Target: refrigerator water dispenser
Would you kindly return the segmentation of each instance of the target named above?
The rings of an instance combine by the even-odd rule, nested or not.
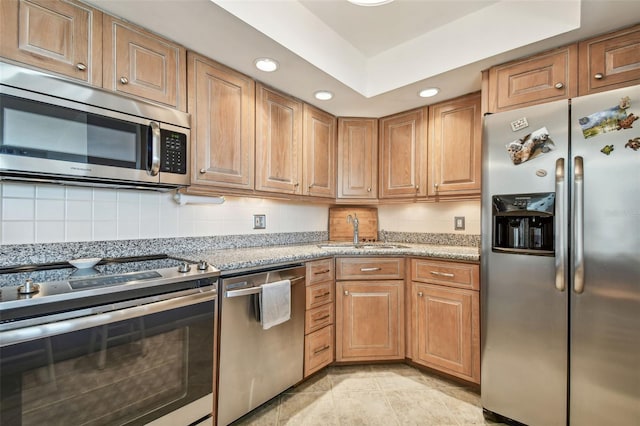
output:
[[[530,255],[554,256],[554,225],[555,193],[537,193],[535,194],[520,194],[496,195],[492,196],[493,212],[493,238],[492,251],[497,252]]]

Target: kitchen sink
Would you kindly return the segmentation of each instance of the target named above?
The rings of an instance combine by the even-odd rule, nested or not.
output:
[[[398,244],[378,243],[365,243],[361,244],[339,243],[329,243],[317,245],[319,248],[326,249],[361,249],[365,250],[380,249],[393,249],[408,248],[407,246]]]

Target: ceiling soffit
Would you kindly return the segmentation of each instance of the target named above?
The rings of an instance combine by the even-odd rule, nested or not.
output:
[[[421,4],[419,10],[430,10],[430,15],[425,17],[424,30],[416,31],[416,19],[411,20],[404,35],[397,28],[406,9],[400,8],[394,12],[393,6],[403,6],[402,0],[374,9],[385,13],[396,44],[384,50],[364,43],[358,35],[368,32],[384,33],[385,27],[377,14],[376,20],[365,19],[368,8],[362,8],[340,1],[320,2],[333,4],[337,12],[347,9],[351,17],[362,11],[363,19],[352,18],[352,30],[344,31],[344,23],[336,22],[341,13],[329,14],[325,10],[316,8],[307,1],[211,0],[219,6],[355,91],[368,98],[441,74],[495,55],[580,28],[581,1],[510,0],[500,1],[481,1],[473,7],[462,1],[457,15],[451,14],[451,7],[455,8],[457,1],[424,1],[428,7]],[[373,29],[367,26],[378,21]]]

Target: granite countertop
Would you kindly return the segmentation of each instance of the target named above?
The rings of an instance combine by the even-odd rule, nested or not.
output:
[[[479,248],[475,247],[405,243],[397,243],[403,247],[395,248],[367,248],[341,247],[321,248],[322,243],[229,249],[188,252],[175,254],[176,256],[195,260],[204,260],[225,273],[275,265],[298,262],[339,255],[384,256],[419,256],[449,260],[470,261],[478,262],[480,258]]]

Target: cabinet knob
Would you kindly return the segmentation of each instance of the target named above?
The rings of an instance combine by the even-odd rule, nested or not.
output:
[[[345,297],[346,296],[350,295],[349,294],[349,293],[346,289],[344,292]]]
[[[601,73],[596,73],[594,76],[595,79],[600,80],[604,78],[604,75]]]
[[[297,181],[295,184],[294,182],[294,187],[297,187],[295,188],[299,187],[299,183]]]
[[[564,84],[560,82],[556,83],[554,87],[557,89],[562,89],[564,86]]]
[[[77,62],[76,67],[79,71],[85,71],[87,68],[88,67],[84,64],[82,63],[78,63]]]
[[[417,185],[415,186],[416,192],[419,191],[419,185]]]
[[[206,173],[206,169],[205,168],[201,168],[199,171],[200,174],[204,174]]]
[[[369,187],[368,189],[367,187],[367,192],[371,192],[372,190],[373,189]]]
[[[439,184],[437,183],[434,184],[435,192],[437,193],[439,189]]]
[[[126,77],[122,76],[124,77],[120,77],[120,79],[119,79],[121,83],[121,84],[125,85],[128,84],[129,80]]]
[[[423,297],[423,291],[422,293],[421,291],[417,293],[419,297]]]

